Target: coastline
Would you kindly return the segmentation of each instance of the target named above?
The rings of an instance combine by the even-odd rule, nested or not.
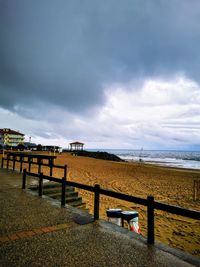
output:
[[[136,160],[125,160],[125,162],[130,162],[131,164],[131,162],[135,164],[136,163],[149,165],[154,167],[158,167],[175,170],[186,171],[186,172],[188,171],[200,173],[200,169],[199,169],[184,167],[180,166],[182,167],[168,165],[163,162],[158,162],[148,161],[144,161],[140,162]]]
[[[155,200],[163,203],[180,206],[189,209],[200,210],[200,201],[193,201],[193,182],[196,178],[200,179],[200,170],[177,168],[137,162],[117,162],[92,158],[90,157],[76,156],[69,153],[56,154],[57,158],[55,164],[68,166],[68,180],[78,182],[89,185],[99,184],[103,188],[132,195],[139,197],[145,198],[149,195],[154,196]],[[159,211],[155,211],[155,232],[156,240],[200,257],[200,226],[199,221],[193,220]],[[107,220],[106,213],[106,209],[111,208],[121,208],[124,210],[137,210],[139,213],[139,222],[142,235],[146,236],[147,229],[146,220],[147,222],[146,211],[146,207],[132,203],[111,198],[105,196],[101,196],[100,207],[100,218]],[[79,191],[91,213],[93,212],[94,197],[92,193],[82,190],[77,190]],[[62,170],[58,169],[53,174],[53,176],[62,178],[63,174]],[[46,167],[42,167],[42,173],[49,175],[49,171]],[[35,166],[32,171],[38,171]]]
[[[200,171],[200,152],[198,151],[177,151],[171,150],[173,151],[167,150],[134,150],[118,149],[120,150],[115,149],[111,150],[104,150],[110,153],[112,153],[118,156],[124,160],[131,161],[140,161],[140,160],[147,163],[152,163],[156,165],[162,165],[172,167],[195,169],[199,169]]]

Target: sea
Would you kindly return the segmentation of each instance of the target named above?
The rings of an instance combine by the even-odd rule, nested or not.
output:
[[[117,149],[97,149],[94,151],[103,151],[114,154],[118,156],[122,159],[129,161],[132,161],[141,162],[165,166],[180,168],[195,169],[200,170],[200,151],[185,151],[163,150],[142,150],[144,149],[139,150]]]

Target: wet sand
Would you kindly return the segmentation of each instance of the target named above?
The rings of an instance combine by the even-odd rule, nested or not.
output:
[[[99,184],[104,188],[132,195],[145,198],[149,195],[154,196],[155,200],[168,204],[178,205],[179,206],[200,211],[200,201],[193,201],[193,180],[197,178],[200,179],[200,171],[196,170],[178,169],[158,166],[136,162],[114,162],[84,157],[73,156],[67,152],[57,156],[55,164],[63,165],[67,164],[68,168],[68,180],[74,181],[90,185]],[[183,250],[200,257],[200,222],[198,221],[160,211],[156,211],[155,224],[155,230],[156,240],[176,248]],[[106,208],[121,208],[124,210],[137,210],[139,213],[139,222],[142,235],[146,236],[146,207],[104,196],[102,195],[100,205],[100,218],[106,219]],[[93,194],[83,190],[79,190],[91,213],[93,213]],[[58,178],[63,176],[63,171],[58,169],[52,174]],[[43,167],[43,172],[48,174],[46,167]]]

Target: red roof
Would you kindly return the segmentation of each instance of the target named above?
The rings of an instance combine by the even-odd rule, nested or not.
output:
[[[5,129],[0,129],[0,134],[12,134],[24,136],[25,135],[21,133],[10,129],[8,128],[3,128]]]

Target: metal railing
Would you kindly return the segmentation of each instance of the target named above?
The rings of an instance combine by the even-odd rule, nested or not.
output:
[[[65,177],[61,179],[44,175],[40,172],[39,174],[28,172],[24,168],[23,174],[22,185],[22,189],[26,188],[26,175],[33,176],[39,178],[39,188],[38,192],[39,196],[42,196],[43,186],[43,179],[47,179],[47,180],[59,183],[62,185],[61,206],[65,206],[65,198],[66,186],[73,186],[87,191],[94,192],[94,211],[93,213],[94,221],[99,219],[100,195],[104,195],[118,199],[142,205],[147,207],[147,240],[148,244],[154,244],[155,239],[154,228],[154,211],[159,210],[163,211],[182,216],[193,219],[200,220],[200,212],[194,210],[186,209],[176,206],[166,204],[155,201],[153,196],[148,196],[147,199],[137,197],[101,188],[99,184],[95,184],[95,186],[91,186],[71,181],[67,181]]]

